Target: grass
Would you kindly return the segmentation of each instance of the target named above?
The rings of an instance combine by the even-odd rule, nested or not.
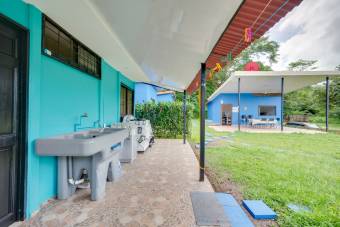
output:
[[[329,123],[329,130],[333,130],[340,131],[340,123]],[[324,129],[326,128],[325,123],[316,123],[320,128]]]
[[[230,135],[232,142],[226,142],[218,147],[207,147],[206,152],[207,167],[217,175],[222,178],[227,175],[232,181],[237,183],[245,199],[262,199],[278,213],[278,224],[284,226],[340,226],[340,136],[332,133],[324,134],[268,134],[246,133],[239,132],[235,133],[220,133],[208,128],[208,132],[216,136]],[[299,204],[310,208],[310,212],[293,212],[286,206],[290,203]],[[192,123],[192,142],[198,143],[199,139],[199,125],[197,120]]]
[[[329,120],[329,129],[335,131],[340,131],[340,119],[338,119],[334,117],[330,117]],[[310,120],[312,123],[316,123],[320,128],[325,129],[325,117],[323,116],[312,116],[311,115]]]

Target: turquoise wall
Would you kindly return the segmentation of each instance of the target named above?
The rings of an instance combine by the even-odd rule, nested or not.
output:
[[[29,27],[29,9],[28,5],[24,3],[20,0],[0,0],[0,13],[1,13],[15,21],[25,27]]]
[[[26,214],[29,218],[33,212],[37,211],[42,203],[56,195],[57,181],[57,173],[56,158],[52,157],[43,157],[36,155],[34,148],[34,141],[38,138],[50,136],[65,133],[72,132],[74,128],[74,124],[79,122],[79,116],[84,112],[88,113],[88,118],[83,120],[83,127],[89,127],[93,126],[93,122],[99,120],[103,123],[111,123],[119,121],[120,84],[124,84],[134,90],[134,82],[130,80],[116,70],[102,59],[102,79],[100,80],[69,66],[41,54],[41,37],[42,29],[41,20],[42,14],[38,9],[19,0],[0,0],[0,12],[28,29],[30,37],[29,66],[28,128],[27,183],[27,201]]]
[[[120,122],[120,93],[121,85],[124,85],[133,90],[135,89],[135,82],[130,80],[118,71],[112,67],[104,60],[102,60],[102,69],[101,92],[102,97],[101,102],[101,112],[100,119],[104,122],[108,124],[115,122]]]
[[[120,121],[119,120],[119,104],[120,102],[118,93],[119,94],[120,94],[119,77],[120,77],[119,72],[114,69],[108,65],[105,61],[102,61],[102,69],[101,98],[102,101],[101,108],[102,106],[100,118],[102,122],[111,123]]]

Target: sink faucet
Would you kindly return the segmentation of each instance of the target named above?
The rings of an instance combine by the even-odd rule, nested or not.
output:
[[[84,118],[88,118],[88,114],[86,112],[84,113],[80,116],[80,118],[79,123],[74,124],[74,131],[76,132],[79,127],[80,129],[80,127],[82,124],[82,119]]]
[[[103,123],[99,120],[98,120],[93,123],[93,128],[103,128],[107,127],[107,124],[105,123]]]
[[[98,120],[94,122],[93,125],[94,128],[97,128],[97,125],[99,129],[101,127],[100,120]]]

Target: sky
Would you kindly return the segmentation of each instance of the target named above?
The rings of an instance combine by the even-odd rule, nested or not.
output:
[[[318,70],[334,70],[337,65],[340,65],[340,0],[304,0],[301,4],[289,13],[270,30],[265,34],[272,40],[277,41],[280,45],[278,63],[272,65],[273,70],[283,70],[287,69],[288,64],[299,59],[312,60],[318,60]]]

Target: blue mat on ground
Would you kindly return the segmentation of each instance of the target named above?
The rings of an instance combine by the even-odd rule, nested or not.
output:
[[[215,196],[215,193],[211,192],[191,192],[190,194],[195,218],[196,222],[197,225],[202,226],[200,225],[207,226],[221,226],[228,225],[229,222],[228,222],[227,218],[224,213],[223,208],[218,202]]]
[[[261,200],[243,200],[243,206],[247,209],[254,219],[260,220],[267,219],[275,219],[277,216],[275,212],[270,208]]]
[[[228,219],[232,227],[252,227],[254,226],[246,214],[233,197],[232,195],[224,193],[215,193],[218,203],[222,205],[224,210],[224,212]]]

